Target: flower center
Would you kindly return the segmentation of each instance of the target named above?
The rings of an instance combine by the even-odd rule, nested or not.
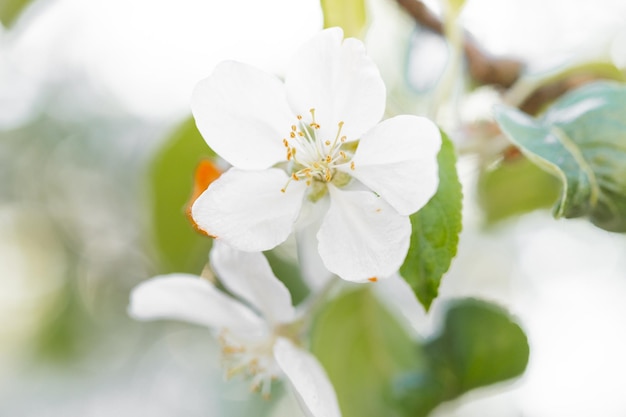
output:
[[[255,392],[260,392],[265,399],[270,398],[271,384],[274,379],[276,379],[280,372],[273,355],[273,345],[275,341],[275,336],[256,342],[243,342],[237,339],[234,334],[225,329],[220,334],[218,339],[221,347],[222,355],[222,364],[225,371],[226,380],[237,375],[243,375],[251,380],[251,390]]]
[[[297,124],[292,125],[288,138],[283,138],[283,143],[286,149],[286,159],[291,162],[291,175],[286,185],[280,190],[284,192],[291,181],[305,181],[307,186],[314,184],[334,182],[339,186],[346,184],[349,180],[346,176],[338,175],[336,167],[340,165],[350,164],[350,168],[354,170],[354,162],[350,162],[354,153],[346,145],[347,137],[341,134],[344,122],[340,121],[334,137],[322,137],[320,124],[315,121],[315,109],[310,109],[311,119],[307,124],[301,115],[297,115]]]

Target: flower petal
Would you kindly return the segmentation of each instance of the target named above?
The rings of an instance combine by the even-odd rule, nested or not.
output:
[[[213,245],[210,255],[211,265],[220,280],[229,291],[247,301],[254,307],[259,310],[269,323],[284,323],[292,321],[295,315],[295,311],[292,305],[291,296],[284,284],[276,278],[265,256],[260,252],[245,252],[234,249],[217,239]]]
[[[279,338],[274,345],[274,354],[276,361],[291,383],[296,393],[303,410],[307,415],[315,417],[340,417],[341,415],[338,403],[334,389],[324,369],[315,357],[309,353],[296,347],[288,340],[284,338]]]
[[[284,171],[277,169],[271,169],[260,171],[244,171],[232,168],[211,184],[192,206],[192,216],[198,226],[210,235],[220,239],[237,249],[247,251],[261,251],[270,249],[286,240],[292,230],[299,213],[306,185],[302,182],[291,182],[284,193],[280,191],[286,185],[288,178]]]
[[[302,275],[309,287],[314,291],[321,289],[333,275],[325,266],[318,252],[318,244],[317,235],[329,206],[329,199],[327,195],[314,203],[305,201],[302,208],[300,217],[295,225],[297,243],[298,259]]]
[[[363,191],[343,191],[330,184],[331,205],[318,234],[320,256],[328,269],[346,280],[361,282],[388,277],[399,269],[406,256],[410,243],[411,225],[408,216],[400,215],[383,199],[371,192]]]
[[[399,315],[403,315],[409,325],[410,324],[411,329],[406,329],[416,336],[431,333],[433,329],[428,329],[427,325],[432,323],[427,313],[416,297],[410,285],[398,274],[394,274],[388,278],[374,284],[373,286],[374,292],[381,300],[385,305]]]
[[[290,105],[295,113],[307,116],[310,108],[315,108],[316,119],[322,128],[322,133],[331,139],[335,136],[337,123],[343,121],[342,135],[346,135],[349,140],[355,140],[379,121],[384,113],[386,94],[384,83],[375,64],[367,55],[363,43],[350,37],[342,42],[343,34],[341,28],[332,28],[323,31],[302,46],[295,55],[288,69],[285,84]]]
[[[186,274],[171,274],[156,277],[141,283],[132,290],[128,309],[129,315],[139,320],[174,319],[202,325],[215,329],[228,328],[236,332],[257,332],[265,327],[264,321],[244,305],[221,292],[209,282],[197,276]]]
[[[404,115],[385,120],[366,133],[360,141],[353,159],[354,169],[346,165],[337,168],[352,175],[383,198],[402,215],[412,214],[424,206],[435,193],[439,184],[437,157],[441,144],[440,132],[434,123],[422,117]]]
[[[285,159],[285,149],[281,139],[289,133],[290,126],[294,123],[295,119],[288,106],[283,83],[277,78],[251,66],[233,61],[227,61],[218,65],[210,76],[199,82],[193,93],[191,107],[197,126],[208,145],[220,156],[234,166],[244,169],[260,169],[267,168]]]

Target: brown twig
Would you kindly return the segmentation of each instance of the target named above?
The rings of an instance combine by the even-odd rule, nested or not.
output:
[[[520,77],[524,64],[519,60],[504,58],[496,58],[489,55],[476,45],[469,35],[466,34],[464,45],[464,51],[467,61],[469,73],[473,80],[480,85],[493,85],[505,88],[510,87]],[[399,5],[418,23],[422,26],[438,34],[443,35],[444,31],[443,23],[419,0],[396,0]]]
[[[494,57],[485,52],[475,43],[470,34],[466,33],[463,46],[469,73],[473,80],[479,85],[493,85],[508,90],[520,77],[525,64],[519,60],[504,58]],[[540,86],[529,94],[518,106],[520,110],[532,115],[536,114],[544,108],[546,104],[550,103],[569,91],[589,82],[600,79],[611,78],[605,75],[583,71],[579,73],[574,73],[545,85]],[[396,0],[397,4],[420,25],[440,35],[444,36],[444,26],[440,19],[435,15],[419,0]]]
[[[587,73],[571,74],[566,78],[559,80],[538,88],[534,91],[518,106],[520,110],[532,115],[538,114],[543,108],[547,104],[553,101],[567,92],[588,83],[603,78],[595,74]]]

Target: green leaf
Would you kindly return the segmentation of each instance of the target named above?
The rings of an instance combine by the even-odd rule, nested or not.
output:
[[[0,23],[8,29],[17,19],[20,14],[31,2],[31,0],[2,0],[0,3]]]
[[[513,216],[529,212],[537,209],[550,207],[558,199],[559,183],[557,179],[540,169],[526,158],[521,157],[514,160],[502,162],[496,169],[481,171],[478,183],[478,198],[488,223],[493,223]]]
[[[411,369],[417,369],[420,365],[420,357],[416,354],[412,340],[394,318],[378,301],[366,287],[361,286],[358,290],[345,293],[330,302],[318,316],[312,335],[312,350],[326,370],[337,394],[343,417],[369,417],[392,416],[388,395],[393,375]]]
[[[513,108],[502,106],[496,107],[496,119],[504,132],[522,151],[527,157],[541,168],[560,179],[562,184],[561,196],[554,209],[555,218],[588,217],[592,223],[605,230],[626,233],[626,85],[608,82],[597,82],[573,91],[555,102],[540,118],[534,119]]]
[[[206,237],[196,232],[185,214],[185,207],[192,193],[195,168],[203,158],[213,157],[214,155],[199,133],[191,117],[181,125],[166,142],[164,146],[155,157],[150,167],[148,180],[151,193],[151,205],[154,236],[160,262],[160,273],[175,272],[199,273],[206,262],[211,241]]]
[[[324,28],[337,26],[343,29],[345,37],[362,37],[367,18],[366,9],[366,4],[365,0],[320,0],[324,18]]]
[[[425,416],[439,404],[458,397],[469,390],[489,385],[516,377],[523,373],[528,363],[529,349],[527,338],[523,331],[505,311],[490,303],[472,299],[457,300],[449,309],[446,316],[444,328],[440,335],[426,343],[421,353],[428,366],[424,371],[411,371],[404,374],[395,381],[395,398],[403,407],[404,415],[414,417]]]
[[[440,182],[437,192],[423,208],[411,216],[412,230],[410,247],[406,258],[400,270],[400,274],[407,281],[426,310],[428,310],[433,300],[437,297],[439,285],[443,274],[448,270],[452,260],[456,254],[459,236],[462,226],[462,191],[456,169],[456,159],[454,146],[442,131],[442,146],[438,155],[439,173]]]

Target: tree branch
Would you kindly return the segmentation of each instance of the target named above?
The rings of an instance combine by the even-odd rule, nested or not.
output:
[[[520,76],[524,65],[521,61],[507,58],[496,58],[489,55],[476,45],[469,35],[466,32],[464,43],[464,51],[468,66],[468,70],[472,79],[480,85],[493,85],[504,88],[510,87]],[[419,0],[395,0],[418,24],[438,34],[443,35],[444,31],[443,23]]]
[[[483,51],[472,38],[470,34],[466,32],[463,47],[468,67],[469,74],[478,85],[492,85],[508,90],[520,77],[525,64],[519,60],[494,57]],[[611,75],[582,70],[540,86],[530,92],[526,98],[517,104],[518,109],[532,115],[539,113],[545,106],[571,90],[577,88],[586,83],[601,79],[612,79]],[[421,0],[396,0],[396,3],[420,25],[444,37],[444,26],[440,19],[430,11]]]

